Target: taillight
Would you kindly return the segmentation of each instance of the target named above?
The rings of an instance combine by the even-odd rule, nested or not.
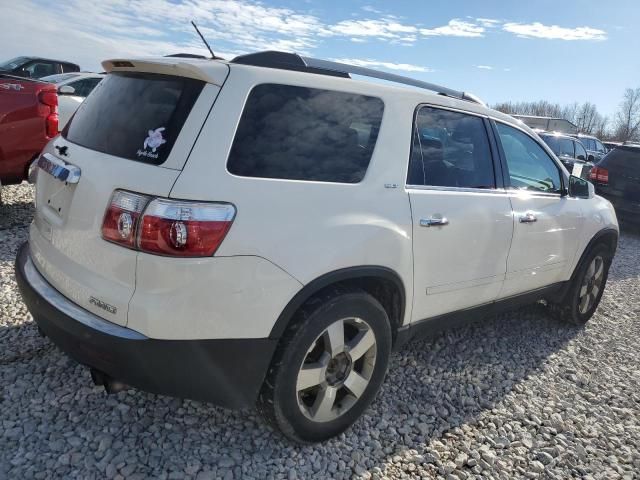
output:
[[[196,257],[213,255],[224,239],[235,217],[236,211],[233,205],[226,203],[211,203],[151,198],[147,196],[117,189],[112,196],[103,221],[102,235],[105,240],[148,253],[182,257]]]
[[[609,176],[607,168],[597,167],[597,166],[592,168],[589,175],[590,180],[594,181],[601,184],[608,184]]]
[[[49,108],[44,113],[46,116],[45,120],[46,134],[47,137],[53,137],[57,135],[59,130],[59,120],[57,111],[58,103],[58,97],[56,91],[44,91],[39,93],[39,102]]]
[[[189,257],[210,256],[214,254],[224,239],[234,219],[236,211],[233,205],[225,203],[211,203],[180,201],[164,199],[154,199],[145,210],[141,222],[138,246],[141,251],[163,255]]]
[[[56,91],[42,91],[39,95],[40,102],[46,105],[57,109],[58,103],[58,99]]]
[[[149,201],[149,197],[143,195],[121,190],[116,190],[112,195],[102,225],[102,236],[106,240],[126,246],[130,248],[136,248],[136,237],[139,219],[144,209]]]

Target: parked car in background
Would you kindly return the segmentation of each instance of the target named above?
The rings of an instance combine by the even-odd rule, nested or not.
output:
[[[66,61],[55,60],[37,57],[20,56],[0,64],[0,71],[14,75],[24,77],[37,79],[42,77],[56,74],[80,71],[80,67],[76,64]]]
[[[79,72],[77,73],[68,73],[60,74],[44,77],[41,80],[52,83],[56,86],[58,94],[58,105],[59,127],[60,130],[64,129],[69,120],[83,101],[100,82],[104,78],[104,74],[100,74],[87,72]]]
[[[468,321],[545,298],[556,319],[582,325],[593,316],[604,290],[618,238],[618,226],[612,204],[595,195],[592,183],[568,174],[551,150],[528,128],[511,117],[488,108],[473,95],[383,72],[280,52],[266,52],[240,56],[231,61],[176,58],[116,60],[102,62],[108,75],[77,111],[66,128],[44,150],[37,164],[36,209],[28,241],[16,258],[16,277],[23,299],[43,333],[71,357],[92,368],[92,380],[112,392],[131,386],[163,394],[209,401],[234,409],[256,406],[265,419],[295,441],[309,443],[339,435],[362,415],[383,384],[393,347],[461,320]],[[350,77],[355,74],[423,88],[401,88]]]
[[[590,170],[593,166],[592,162],[587,161],[587,154],[586,150],[580,141],[570,136],[562,134],[545,132],[538,135],[540,136],[572,174],[582,178],[588,179]]]
[[[568,120],[562,118],[514,114],[512,116],[525,124],[534,130],[538,129],[546,131],[555,131],[567,134],[577,133],[578,129],[577,126]]]
[[[619,146],[623,144],[623,142],[603,141],[605,142],[602,142],[608,152]]]
[[[596,188],[596,193],[606,198],[614,205],[617,215],[622,219],[632,223],[640,224],[640,145],[625,144],[618,146],[607,154],[602,160],[595,165],[591,172],[590,178]]]
[[[49,83],[33,79],[27,79],[0,73],[0,185],[15,184],[27,179],[29,166],[38,155],[49,140],[58,134],[57,96],[55,86]]]
[[[587,152],[588,156],[587,160],[596,163],[601,160],[604,156],[606,154],[607,150],[600,140],[596,137],[588,135],[581,134],[571,135],[581,141]]]

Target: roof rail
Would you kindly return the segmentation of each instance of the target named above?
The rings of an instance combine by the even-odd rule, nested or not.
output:
[[[330,61],[301,56],[297,54],[273,51],[266,51],[236,57],[230,62],[241,64],[299,71],[350,78],[350,74],[364,76],[416,87],[432,91],[442,95],[472,102],[485,106],[484,102],[474,95],[466,92],[461,92],[431,83],[390,73],[382,72],[374,69]]]

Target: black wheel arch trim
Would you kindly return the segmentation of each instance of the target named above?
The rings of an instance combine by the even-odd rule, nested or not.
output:
[[[616,229],[608,227],[598,231],[591,239],[583,251],[579,260],[576,265],[572,274],[572,279],[581,264],[592,248],[597,244],[602,242],[606,237],[610,237],[607,243],[611,246],[612,252],[612,258],[617,249],[617,245],[619,237],[619,233]]]
[[[611,246],[612,252],[612,258],[615,253],[617,246],[619,235],[618,230],[608,227],[597,232],[590,240],[582,252],[580,257],[574,268],[569,281],[565,282],[564,287],[555,295],[550,298],[553,301],[560,301],[564,298],[571,287],[576,275],[585,259],[594,246],[605,241]],[[608,236],[608,241],[604,239]]]
[[[334,284],[346,281],[369,278],[375,278],[390,281],[397,287],[400,294],[400,310],[399,321],[401,326],[403,321],[406,309],[406,293],[403,281],[399,275],[393,270],[387,267],[379,266],[354,266],[340,269],[324,274],[308,283],[300,290],[296,293],[283,310],[276,321],[269,335],[269,339],[280,339],[291,319],[298,309],[310,298],[324,289]]]

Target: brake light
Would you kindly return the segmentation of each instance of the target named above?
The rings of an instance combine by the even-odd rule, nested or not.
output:
[[[44,114],[46,115],[45,122],[46,136],[51,138],[57,135],[59,130],[59,120],[57,111],[58,103],[58,97],[56,91],[41,91],[38,97],[41,104],[45,106]]]
[[[609,177],[608,170],[604,168],[595,166],[591,169],[589,176],[590,180],[594,181],[601,184],[608,184]]]
[[[102,225],[102,236],[105,240],[148,253],[181,257],[197,257],[213,255],[223,241],[235,218],[236,210],[233,205],[226,203],[214,203],[183,201],[157,198],[153,199],[148,196],[122,190],[116,190],[111,197]]]
[[[149,201],[149,197],[142,195],[126,191],[116,190],[112,195],[111,199],[103,220],[102,229],[102,235],[105,240],[119,244],[131,248],[136,248],[136,233],[140,216]]]
[[[236,211],[233,205],[225,203],[212,203],[181,201],[162,199],[154,199],[145,210],[141,222],[138,245],[140,251],[164,255],[184,257],[212,256],[223,241],[233,222]]]

